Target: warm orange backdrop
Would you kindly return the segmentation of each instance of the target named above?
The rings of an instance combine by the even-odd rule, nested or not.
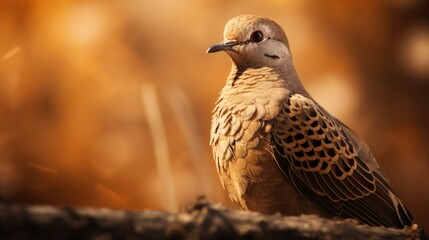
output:
[[[296,67],[304,84],[315,98],[332,113],[349,125],[367,141],[396,191],[415,216],[416,222],[428,225],[429,177],[429,23],[428,4],[426,0],[346,1],[249,1],[179,0],[55,1],[1,0],[0,5],[0,195],[7,200],[30,203],[106,207],[133,209],[158,209],[173,210],[191,204],[199,194],[207,194],[210,200],[232,206],[220,185],[208,145],[211,110],[229,70],[230,61],[224,53],[205,55],[206,48],[222,39],[223,26],[229,18],[246,12],[271,17],[284,27],[289,39]]]

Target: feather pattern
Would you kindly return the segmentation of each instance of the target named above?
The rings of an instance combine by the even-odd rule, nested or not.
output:
[[[340,204],[341,208],[340,215],[354,217],[368,224],[395,227],[401,227],[411,224],[411,216],[387,183],[377,164],[370,164],[375,161],[367,146],[356,150],[356,143],[360,142],[352,132],[311,99],[299,94],[292,94],[283,104],[278,116],[273,120],[272,143],[276,152],[276,160],[285,175],[289,175],[289,179],[294,179],[296,188],[309,188],[312,192],[317,194],[315,201],[324,201],[323,205],[330,204],[336,205]]]

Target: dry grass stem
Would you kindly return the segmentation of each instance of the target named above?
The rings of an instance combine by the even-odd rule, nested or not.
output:
[[[159,104],[157,100],[156,91],[154,85],[150,83],[144,83],[141,88],[141,93],[142,101],[148,122],[151,135],[153,141],[155,157],[158,172],[161,183],[161,188],[160,197],[164,208],[168,211],[177,211],[178,209],[176,195],[172,175],[169,153],[167,138],[163,124],[160,108]]]

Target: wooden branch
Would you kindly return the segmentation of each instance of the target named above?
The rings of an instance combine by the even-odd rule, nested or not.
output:
[[[299,217],[274,215],[267,216],[252,212],[246,212],[230,210],[218,205],[209,204],[205,199],[200,199],[194,206],[187,210],[176,214],[157,211],[123,211],[107,209],[81,208],[42,206],[31,206],[0,203],[0,239],[287,239],[405,239],[425,239],[423,228],[416,226],[402,230],[360,225],[355,220],[330,220],[311,215],[304,215]]]

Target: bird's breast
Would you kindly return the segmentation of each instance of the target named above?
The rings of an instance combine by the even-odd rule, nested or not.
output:
[[[280,111],[281,102],[288,93],[287,89],[280,86],[275,87],[261,86],[263,84],[255,84],[251,90],[243,85],[238,84],[234,86],[227,86],[223,89],[213,112],[210,141],[218,172],[223,185],[228,192],[232,200],[245,209],[257,210],[261,208],[265,208],[265,204],[256,204],[257,199],[266,199],[268,206],[273,206],[267,202],[277,199],[272,196],[274,192],[278,192],[279,187],[284,184],[285,179],[275,162],[269,142],[269,137],[272,126],[270,122]]]

